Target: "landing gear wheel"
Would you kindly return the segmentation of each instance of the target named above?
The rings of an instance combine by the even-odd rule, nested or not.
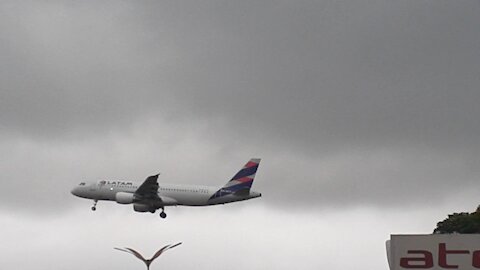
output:
[[[160,215],[161,218],[166,218],[166,216],[167,216],[165,212],[161,212]]]
[[[95,211],[96,209],[96,207],[98,200],[94,200],[94,204],[91,208],[92,211]]]

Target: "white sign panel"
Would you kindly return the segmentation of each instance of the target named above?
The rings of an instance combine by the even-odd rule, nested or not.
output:
[[[392,235],[390,241],[387,241],[387,254],[390,270],[423,269],[430,269],[434,270],[447,269],[473,270],[480,269],[480,234],[435,234],[433,235]]]

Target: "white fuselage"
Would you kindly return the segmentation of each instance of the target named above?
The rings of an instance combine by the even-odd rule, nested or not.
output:
[[[189,206],[205,206],[209,205],[222,204],[254,198],[262,196],[260,193],[252,191],[247,195],[242,195],[230,194],[217,198],[211,198],[221,187],[186,185],[164,184],[160,184],[158,191],[158,195],[162,200],[164,206],[180,205]],[[71,193],[76,196],[88,199],[97,200],[103,200],[116,201],[116,196],[118,192],[133,193],[137,190],[140,185],[139,183],[118,181],[103,181],[96,183],[82,183],[74,188]]]

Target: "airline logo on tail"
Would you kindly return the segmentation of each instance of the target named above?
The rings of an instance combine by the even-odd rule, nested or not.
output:
[[[236,173],[228,183],[214,194],[210,199],[221,197],[229,194],[245,192],[249,192],[253,183],[255,176],[257,170],[261,159],[256,158],[251,160],[238,172]]]

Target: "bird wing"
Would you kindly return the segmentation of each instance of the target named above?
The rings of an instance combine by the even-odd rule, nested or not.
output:
[[[145,262],[146,261],[147,261],[140,253],[130,248],[124,248],[127,250],[124,250],[124,251],[134,255],[136,257],[141,260]]]
[[[114,249],[121,251],[126,252],[131,254],[131,252],[127,250],[120,248],[114,247]]]
[[[161,255],[170,245],[168,245],[163,247],[155,253],[150,260],[152,260],[152,261]]]
[[[173,245],[169,245],[165,246],[156,252],[151,259],[152,261],[158,257],[165,251],[172,248],[177,246],[181,244],[181,242]]]
[[[169,247],[169,249],[173,248],[182,244],[182,242],[180,242],[178,243],[173,245]]]

